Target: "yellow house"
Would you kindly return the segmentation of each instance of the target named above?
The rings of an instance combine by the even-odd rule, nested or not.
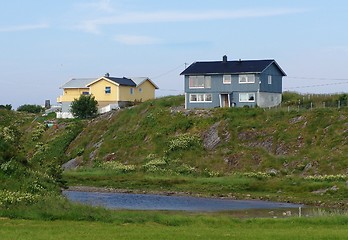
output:
[[[56,117],[67,118],[73,117],[70,111],[70,106],[71,102],[80,97],[81,94],[92,94],[98,102],[99,113],[103,113],[113,109],[125,107],[136,101],[141,102],[155,98],[155,90],[159,88],[153,81],[146,77],[128,78],[123,77],[123,78],[110,77],[108,73],[104,76],[99,78],[91,78],[73,79],[66,83],[61,87],[63,90],[63,95],[57,98],[57,102],[62,104],[62,112],[56,115],[58,116]]]

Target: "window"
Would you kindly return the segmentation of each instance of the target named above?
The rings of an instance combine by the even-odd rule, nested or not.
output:
[[[268,84],[272,84],[272,76],[270,75],[268,75]]]
[[[231,75],[223,75],[223,84],[231,84]]]
[[[111,92],[111,87],[107,87],[109,86],[105,87],[105,94],[110,94]]]
[[[83,93],[82,91],[82,95],[89,95],[89,92],[84,91]]]
[[[139,92],[142,92],[142,88],[139,88]]]
[[[255,83],[255,75],[253,74],[247,74],[243,75],[239,75],[239,83]]]
[[[190,102],[212,102],[212,94],[190,94]]]
[[[189,76],[189,88],[211,88],[211,76]]]
[[[240,93],[239,96],[239,102],[255,102],[255,93]]]
[[[130,88],[130,94],[132,95],[134,91],[133,88]]]

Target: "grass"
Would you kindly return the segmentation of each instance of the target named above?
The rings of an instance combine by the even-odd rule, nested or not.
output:
[[[18,220],[0,219],[0,234],[2,240],[21,239],[86,239],[261,239],[317,239],[346,239],[348,232],[347,226],[348,222],[348,217],[333,217],[329,218],[325,217],[309,219],[258,219],[240,220],[227,217],[201,216],[169,216],[165,214],[157,214],[154,219],[145,220],[144,222],[116,223],[91,222],[81,221],[51,221],[29,220]]]

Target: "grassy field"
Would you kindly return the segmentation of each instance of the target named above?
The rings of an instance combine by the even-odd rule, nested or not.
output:
[[[257,219],[241,220],[225,217],[197,216],[185,216],[174,222],[160,223],[148,221],[141,223],[127,223],[121,224],[97,222],[75,221],[50,221],[18,220],[0,219],[0,235],[2,240],[24,239],[56,239],[81,239],[85,240],[92,239],[201,239],[292,239],[316,239],[347,239],[348,233],[348,218],[344,217],[305,219]]]

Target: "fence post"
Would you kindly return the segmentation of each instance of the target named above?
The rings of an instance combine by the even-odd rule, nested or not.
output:
[[[325,102],[323,102],[323,108],[325,108]]]
[[[312,101],[310,105],[312,111],[313,108],[313,104]]]
[[[340,108],[340,100],[338,100],[338,108]]]

